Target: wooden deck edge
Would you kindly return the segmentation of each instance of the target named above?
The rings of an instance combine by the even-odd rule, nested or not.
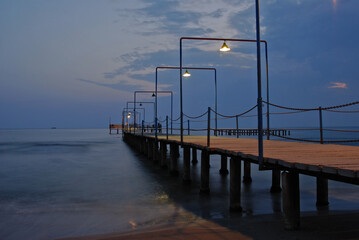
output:
[[[357,177],[357,172],[353,170],[345,169],[338,169],[338,174],[342,176],[353,178],[357,178],[358,176]]]

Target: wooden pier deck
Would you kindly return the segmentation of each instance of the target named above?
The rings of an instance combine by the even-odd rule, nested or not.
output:
[[[293,142],[269,140],[264,140],[264,166],[266,170],[272,170],[272,183],[271,192],[282,192],[284,224],[286,229],[298,229],[300,225],[300,203],[299,174],[304,174],[316,177],[317,193],[317,206],[328,206],[328,179],[359,185],[359,147],[341,145]],[[157,141],[153,135],[134,134],[125,132],[123,136],[126,142],[155,162],[159,162],[161,167],[169,169],[170,173],[178,175],[178,166],[179,147],[183,147],[183,160],[182,177],[184,183],[191,183],[190,151],[192,147],[192,164],[197,162],[197,150],[201,150],[201,176],[200,193],[210,193],[209,179],[210,155],[216,154],[221,155],[221,168],[219,172],[223,174],[230,173],[230,211],[241,211],[241,177],[242,171],[241,162],[243,162],[243,182],[248,184],[252,181],[250,163],[258,164],[258,141],[254,139],[249,139],[211,136],[209,146],[207,146],[207,136],[184,136],[182,144],[179,136],[158,136]],[[227,157],[230,157],[230,172],[227,168]],[[167,157],[167,144],[170,148],[170,158]]]
[[[357,184],[359,184],[359,147],[342,145],[309,143],[270,140],[264,140],[264,162],[277,167],[295,169],[306,174],[313,175],[320,173],[327,175],[327,178]],[[207,147],[207,136],[184,136],[184,144],[199,149],[204,149],[213,154],[225,154],[229,156],[238,156],[243,159],[248,160],[254,163],[258,163],[258,141],[255,139],[246,139],[223,137],[217,137],[211,136],[211,142],[210,147]],[[167,141],[174,142],[180,144],[180,136],[169,136]],[[159,141],[165,140],[167,136],[158,136]]]

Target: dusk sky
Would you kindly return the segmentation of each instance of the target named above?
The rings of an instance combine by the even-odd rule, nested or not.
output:
[[[122,110],[128,101],[133,101],[133,92],[137,90],[154,90],[155,70],[156,66],[179,66],[179,37],[206,37],[255,39],[255,0],[60,0],[0,0],[0,128],[49,128],[55,126],[59,128],[106,128],[110,116],[113,122],[121,123]],[[268,0],[260,2],[261,26],[261,38],[268,41],[270,95],[270,101],[279,105],[303,108],[338,105],[358,101],[359,79],[359,0]],[[242,112],[257,104],[256,43],[241,43],[227,42],[232,50],[223,54],[218,51],[223,42],[184,40],[183,65],[191,67],[213,67],[217,68],[218,92],[218,111],[226,115],[234,115]],[[209,106],[214,108],[214,81],[213,72],[192,70],[191,77],[183,81],[184,112],[191,115],[198,115],[206,111]],[[160,90],[174,91],[174,118],[179,117],[179,70],[160,70],[159,77]],[[317,126],[317,112],[296,117],[273,117],[273,126]],[[357,126],[357,114],[344,114],[324,113],[324,124],[328,126]],[[159,116],[162,120],[169,112],[169,97],[159,97]],[[151,94],[140,94],[137,101],[153,101]],[[263,57],[263,96],[266,100],[265,68]],[[152,106],[148,105],[146,109],[146,120],[150,120],[153,113]],[[256,126],[256,118],[245,119],[248,127]],[[271,107],[272,112],[280,111]],[[358,110],[352,107],[345,110]]]

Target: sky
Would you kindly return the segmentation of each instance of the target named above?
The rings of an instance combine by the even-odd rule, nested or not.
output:
[[[0,128],[49,128],[55,126],[59,128],[107,128],[110,117],[113,123],[120,123],[123,109],[128,101],[133,101],[135,91],[154,91],[155,67],[164,66],[179,66],[179,41],[181,37],[203,37],[255,39],[255,0],[49,0],[0,0]],[[358,101],[359,77],[359,31],[356,30],[359,22],[359,0],[269,0],[260,2],[261,39],[268,41],[269,101],[278,105],[301,108],[312,108],[337,105]],[[223,41],[198,41],[184,40],[183,45],[183,65],[189,67],[212,67],[217,69],[218,112],[225,115],[234,115],[245,111],[255,105],[257,99],[256,44],[252,43],[226,42],[231,48],[230,52],[222,53],[218,51]],[[214,108],[214,71],[191,70],[191,77],[183,81],[183,112],[194,117],[204,113],[208,107]],[[179,117],[179,70],[160,70],[158,74],[159,90],[173,92],[174,118]],[[318,112],[302,114],[280,115],[272,116],[271,125],[275,127],[292,126],[318,126]],[[325,126],[357,126],[357,114],[325,113],[323,119]],[[159,118],[163,120],[170,112],[170,96],[163,93],[158,99]],[[263,99],[267,98],[266,92],[264,50],[262,46]],[[256,118],[246,118],[240,121],[242,127],[256,127]],[[147,122],[153,118],[153,105],[149,104],[145,107]],[[137,94],[137,101],[153,101],[152,94]],[[223,120],[218,125],[227,126],[233,120]],[[281,112],[282,110],[271,107],[271,112]],[[355,106],[342,110],[359,110]]]

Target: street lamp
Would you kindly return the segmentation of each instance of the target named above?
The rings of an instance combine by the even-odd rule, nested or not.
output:
[[[267,83],[267,102],[269,103],[269,99],[268,76],[268,63],[267,46],[267,42],[263,40],[260,40],[259,29],[259,21],[258,17],[259,15],[259,11],[258,7],[259,3],[258,0],[256,0],[257,28],[257,40],[241,39],[235,39],[213,38],[186,37],[180,37],[180,109],[181,127],[180,125],[181,131],[181,143],[183,143],[183,100],[182,77],[182,68],[183,70],[182,61],[182,41],[186,39],[189,40],[199,40],[220,41],[224,41],[221,49],[226,50],[224,51],[229,51],[230,49],[226,43],[226,41],[251,42],[257,42],[257,81],[258,95],[257,99],[258,121],[258,148],[259,156],[258,156],[260,168],[262,167],[263,159],[263,134],[262,103],[261,81],[260,46],[260,42],[265,43],[266,63]],[[267,105],[267,132],[269,132],[269,104]]]
[[[123,109],[122,114],[122,126],[124,129],[125,121],[126,120],[128,130],[129,128],[130,130],[129,126],[130,127],[129,121],[132,116],[132,112],[133,113],[135,112],[128,109],[131,109],[127,107]],[[141,113],[139,112],[138,112],[139,114]]]
[[[183,77],[190,77],[192,75],[188,72],[187,68],[185,72],[183,75]]]
[[[155,104],[155,119],[154,119],[156,131],[157,129],[157,99],[158,93],[162,93],[166,94],[167,93],[171,94],[171,119],[173,116],[173,92],[171,91],[157,91],[157,89],[154,93],[154,91],[135,91],[134,94],[134,110],[136,110],[136,94],[139,93],[153,93],[152,96],[152,97],[156,97]],[[136,120],[136,112],[134,115],[134,120]],[[157,130],[156,132],[156,137],[157,135]],[[134,121],[135,123],[136,125],[136,121]]]
[[[153,107],[155,107],[154,102],[142,101],[138,102],[141,107],[143,104],[153,104]],[[132,101],[128,101],[126,102],[126,106],[127,110],[129,108],[129,104],[131,103],[133,104],[136,102]],[[145,108],[136,108],[139,109],[143,109],[144,111],[144,121],[145,119]]]
[[[217,111],[218,113],[217,104],[217,73],[216,68],[194,67],[186,67],[186,72],[182,75],[185,77],[188,77],[188,73],[190,77],[190,72],[189,74],[188,69],[199,70],[213,70],[214,72],[214,76],[215,94],[215,113],[216,111],[215,118],[215,128],[217,131]],[[155,89],[157,93],[158,85],[158,70],[161,69],[181,69],[180,67],[164,66],[162,67],[156,67]],[[156,99],[156,101],[155,113],[157,119],[157,97]],[[172,133],[172,120],[173,118],[171,114],[171,116],[171,135]],[[182,121],[183,123],[183,118],[181,118],[181,125],[183,128]],[[182,89],[182,85],[181,83],[181,87]],[[181,114],[182,116],[182,112],[181,110]],[[182,102],[182,97],[181,100]]]
[[[220,47],[220,51],[225,52],[232,50],[228,47],[228,46],[225,41],[224,42],[221,48]]]

